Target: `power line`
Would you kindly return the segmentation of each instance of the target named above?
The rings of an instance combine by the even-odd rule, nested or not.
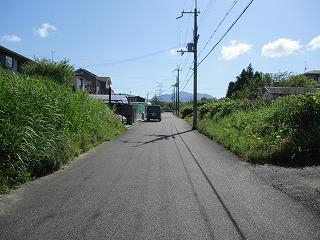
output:
[[[235,0],[232,5],[226,13],[222,19],[219,23],[218,25],[212,34],[209,39],[205,44],[204,47],[200,50],[199,57],[201,54],[207,46],[212,39],[215,34],[217,31],[221,26],[223,22],[224,22],[228,15],[232,10],[236,4],[237,4],[238,0]]]
[[[183,70],[187,67],[189,60],[191,56],[192,55],[188,55],[187,59],[186,57],[185,60],[182,65],[182,68],[181,69]]]
[[[184,41],[184,44],[187,44],[188,40],[187,42],[187,38],[189,33],[189,29],[191,17],[189,14],[187,21],[186,30]]]
[[[217,0],[210,0],[207,5],[202,16],[199,21],[199,25],[201,25],[203,23],[207,16],[209,12],[210,8],[212,8],[216,1]]]
[[[192,77],[193,77],[193,72],[188,79],[184,86],[180,91],[181,93],[183,91]]]
[[[233,27],[241,17],[246,11],[252,3],[255,0],[251,0],[249,3],[241,13],[239,16],[228,29],[219,40],[211,49],[207,54],[198,64],[198,66],[207,58],[216,47],[222,40]]]
[[[183,84],[184,84],[185,81],[187,81],[187,79],[192,69],[190,66],[186,75],[185,74],[185,79],[180,83]],[[192,62],[192,64],[193,64],[193,63]],[[184,69],[183,68],[183,70],[184,70]]]
[[[185,0],[183,5],[182,9],[184,9],[188,0]]]
[[[153,52],[143,55],[130,58],[126,59],[125,59],[114,61],[102,63],[97,64],[87,65],[84,67],[89,67],[105,65],[111,65],[120,64],[122,63],[136,61],[141,59],[146,58],[166,52],[176,48],[176,46],[173,47],[164,49]]]
[[[184,90],[190,80],[193,76],[193,73],[191,74],[189,78],[188,77],[189,73],[190,75],[191,69],[190,67],[189,70],[184,81],[186,81],[185,85],[184,86],[180,91],[180,92]]]

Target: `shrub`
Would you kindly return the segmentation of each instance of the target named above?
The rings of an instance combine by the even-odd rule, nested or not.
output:
[[[193,111],[192,104],[184,104],[181,107],[180,112],[181,118],[184,118],[182,119],[192,116]]]
[[[58,169],[69,160],[80,153],[87,150],[98,143],[109,139],[123,131],[124,127],[120,122],[115,114],[105,106],[102,102],[92,99],[83,91],[72,92],[70,88],[63,87],[53,81],[49,81],[40,77],[18,77],[0,70],[0,187],[0,191],[4,191],[16,185],[31,179],[45,175]]]
[[[71,86],[72,82],[75,78],[74,68],[69,64],[67,60],[63,60],[59,62],[50,62],[52,61],[45,59],[40,60],[30,61],[29,61],[22,66],[22,71],[25,75],[46,78],[50,79],[61,85],[70,86]]]
[[[221,118],[226,116],[236,111],[242,111],[255,108],[254,107],[254,103],[253,102],[246,99],[236,100],[226,98],[224,99],[220,99],[222,100],[208,102],[199,107],[199,114],[200,118],[208,117],[211,118]]]
[[[302,75],[292,75],[294,74],[290,75],[285,79],[281,81],[276,81],[272,84],[275,86],[282,87],[301,87],[312,88],[316,88],[320,87],[320,84],[315,80],[311,78],[305,76],[301,74]]]
[[[270,105],[266,105],[244,111],[240,109],[229,114],[218,118],[209,118],[209,114],[205,115],[199,122],[198,128],[205,134],[221,143],[234,152],[252,162],[263,163],[302,163],[320,153],[320,93],[310,94],[289,96],[280,98]]]

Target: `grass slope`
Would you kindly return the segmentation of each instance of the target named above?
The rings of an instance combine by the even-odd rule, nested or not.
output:
[[[309,94],[289,96],[280,98],[270,104],[263,102],[259,102],[253,103],[247,100],[235,100],[225,99],[204,104],[199,109],[200,120],[198,123],[198,129],[203,133],[213,139],[223,144],[229,149],[235,153],[253,163],[262,163],[285,164],[303,165],[312,160],[314,163],[319,164],[320,142],[320,93]]]
[[[111,110],[107,109],[103,103],[92,99],[85,93],[81,91],[74,92],[70,89],[62,86],[50,80],[39,77],[18,77],[12,74],[0,70],[0,192],[4,192],[17,185],[38,177],[43,176],[57,170],[64,164],[74,157],[101,142],[109,139],[125,130],[125,128]]]

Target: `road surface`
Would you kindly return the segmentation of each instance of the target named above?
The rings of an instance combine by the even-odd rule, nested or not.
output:
[[[161,122],[143,122],[131,127],[128,131],[84,154],[60,171],[21,187],[10,194],[0,197],[0,239],[154,239],[300,239],[320,239],[320,219],[319,214],[302,205],[263,181],[249,169],[248,165],[218,144],[214,143],[196,131],[191,131],[189,126],[182,120],[175,118],[172,114],[164,113]]]

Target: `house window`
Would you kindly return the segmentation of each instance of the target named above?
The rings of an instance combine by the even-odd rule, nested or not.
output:
[[[5,57],[5,67],[7,68],[11,68],[9,69],[13,68],[13,61],[12,57],[6,56]]]

